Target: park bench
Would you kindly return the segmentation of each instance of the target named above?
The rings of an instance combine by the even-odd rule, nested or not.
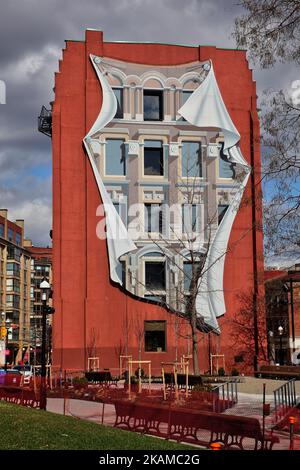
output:
[[[300,366],[288,366],[264,365],[260,367],[260,368],[256,373],[256,375],[267,378],[271,378],[290,379],[294,378],[296,379],[300,379]]]
[[[196,385],[202,385],[202,377],[199,375],[188,375],[188,388],[191,389]],[[182,373],[177,373],[177,382],[178,388],[185,388],[186,386],[186,375]],[[164,374],[165,378],[165,382],[167,386],[173,386],[175,382],[174,381],[174,373],[166,372]]]
[[[264,439],[259,420],[254,418],[235,416],[209,412],[176,408],[160,405],[153,405],[140,402],[136,403],[125,401],[115,401],[116,418],[114,426],[137,432],[154,435],[168,439],[173,439],[179,442],[184,442],[208,447],[215,442],[219,442],[224,450],[235,449],[245,450],[244,442],[246,438],[254,441],[253,450],[271,450],[274,444],[280,441],[278,438],[266,432]],[[208,431],[207,439],[203,439],[203,431]]]
[[[90,382],[96,384],[103,384],[107,386],[117,386],[118,379],[117,378],[113,378],[110,371],[103,370],[105,371],[90,371],[85,373],[85,376],[89,383]]]

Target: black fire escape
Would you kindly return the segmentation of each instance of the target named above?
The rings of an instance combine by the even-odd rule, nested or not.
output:
[[[45,108],[47,107],[43,106],[42,107],[40,114],[38,118],[38,131],[50,137],[52,136],[52,111]]]

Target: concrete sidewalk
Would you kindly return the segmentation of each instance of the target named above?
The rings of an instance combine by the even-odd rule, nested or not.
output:
[[[90,401],[71,399],[66,401],[66,415],[76,418],[83,419],[100,424],[102,424],[109,426],[113,426],[115,422],[115,405],[98,403]],[[239,402],[237,406],[229,410],[226,410],[226,414],[232,414],[242,416],[250,416],[244,411],[249,409],[250,401],[252,397],[252,409],[254,412],[257,405],[256,412],[250,415],[261,420],[261,403],[259,406],[257,400],[258,396],[247,394],[239,394]],[[54,413],[63,414],[64,412],[64,400],[60,398],[48,398],[47,402],[47,410]],[[277,432],[273,434],[278,436],[280,440],[280,443],[274,445],[274,450],[289,450],[289,432]],[[300,450],[300,436],[296,436],[295,441],[295,450]],[[209,434],[205,431],[201,432],[204,440],[209,439]],[[268,423],[266,423],[266,429],[268,429]],[[249,442],[250,448],[253,444]]]

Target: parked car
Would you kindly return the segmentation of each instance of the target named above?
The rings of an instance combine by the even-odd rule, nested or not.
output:
[[[17,365],[12,367],[12,370],[17,371],[19,371],[25,377],[31,377],[33,374],[33,367],[30,365]]]
[[[29,365],[15,365],[17,366],[13,366],[12,370],[14,371],[18,371],[24,378],[23,382],[25,385],[30,383],[30,379],[33,377],[34,373],[37,375],[37,369],[34,370],[33,366]]]
[[[20,386],[22,378],[22,375],[20,371],[12,369],[8,369],[3,371],[5,372],[0,374],[0,383],[1,385],[10,386]]]

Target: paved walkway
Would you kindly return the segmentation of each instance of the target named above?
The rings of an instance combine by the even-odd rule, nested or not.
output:
[[[114,405],[98,403],[95,402],[71,399],[66,401],[66,415],[88,420],[99,424],[103,423],[104,425],[113,426],[115,421],[115,410]],[[262,412],[261,397],[260,395],[240,393],[239,396],[239,402],[235,407],[230,409],[225,412],[227,414],[232,414],[242,416],[252,416],[262,420]],[[63,399],[57,398],[49,398],[47,406],[48,411],[60,414],[64,414],[64,403]],[[289,450],[289,432],[276,432],[276,434],[280,439],[280,443],[274,445],[274,450]],[[296,436],[295,441],[295,450],[300,450],[300,436]],[[268,429],[272,423],[267,417],[266,424],[266,429]],[[205,431],[203,433],[203,439],[205,440],[209,437]],[[271,402],[272,395],[267,397],[267,401]],[[252,443],[249,439],[249,448],[252,448]]]

